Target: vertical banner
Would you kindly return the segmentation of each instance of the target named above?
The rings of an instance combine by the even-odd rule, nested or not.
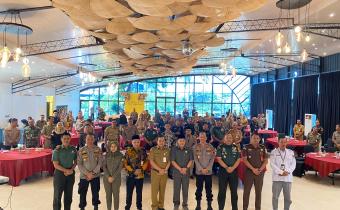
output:
[[[144,111],[144,102],[147,95],[148,94],[136,93],[123,93],[121,94],[124,98],[125,96],[125,105],[124,110],[125,108],[125,112],[128,116],[135,108],[135,112],[140,113]]]
[[[304,135],[307,136],[308,134],[316,124],[316,115],[314,114],[305,114],[304,125],[305,123],[304,127],[305,125]]]
[[[271,129],[273,129],[273,110],[268,110],[267,108],[266,113],[266,130]]]

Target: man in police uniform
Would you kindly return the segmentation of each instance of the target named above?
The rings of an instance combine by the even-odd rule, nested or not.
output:
[[[249,197],[251,190],[253,183],[255,187],[255,210],[261,210],[261,198],[263,182],[264,175],[267,163],[268,163],[268,155],[265,146],[259,143],[260,139],[259,134],[255,133],[251,136],[250,144],[246,145],[243,150],[243,160],[246,167],[244,182],[243,205],[243,209],[246,210],[248,209],[249,201]]]
[[[154,124],[151,120],[149,123],[149,127],[146,130],[144,134],[144,137],[146,142],[145,146],[144,146],[147,151],[149,151],[152,147],[157,145],[157,140],[158,134],[156,128],[155,129]]]
[[[278,200],[281,192],[283,189],[284,201],[284,210],[289,210],[291,203],[292,203],[291,198],[291,190],[293,178],[292,174],[295,169],[296,165],[296,161],[294,151],[286,148],[288,143],[286,137],[285,139],[285,134],[279,134],[279,147],[273,150],[270,157],[270,163],[272,170],[272,181],[273,179],[272,190],[273,193],[272,198],[272,202],[273,210],[278,210]],[[317,134],[317,129],[313,129],[314,130]]]
[[[115,118],[112,122],[112,126],[106,128],[104,132],[104,139],[107,146],[110,142],[110,144],[114,142],[118,142],[118,146],[119,145],[120,133],[119,128],[118,128],[116,119]]]
[[[195,195],[196,195],[197,206],[196,206],[195,210],[201,210],[201,201],[203,186],[205,183],[206,197],[208,205],[208,210],[212,210],[212,206],[211,206],[213,198],[212,191],[212,168],[214,163],[215,155],[215,148],[211,145],[206,142],[207,141],[206,132],[200,132],[199,137],[200,143],[195,145],[193,148],[194,160],[196,168],[196,187],[197,187]]]
[[[142,210],[142,194],[144,177],[144,173],[147,169],[148,165],[148,161],[147,156],[145,149],[140,147],[140,140],[138,135],[132,136],[132,147],[127,149],[126,154],[125,152],[124,167],[128,174],[126,178],[126,187],[127,191],[126,196],[126,203],[125,210],[130,210],[132,202],[132,197],[134,188],[136,188],[136,206],[138,210]]]
[[[219,187],[218,198],[218,202],[219,210],[223,210],[225,205],[226,193],[227,187],[229,183],[230,188],[231,198],[232,210],[238,210],[238,194],[237,196],[238,179],[237,168],[240,162],[240,153],[237,147],[233,142],[233,138],[230,132],[224,136],[223,143],[219,145],[217,149],[217,155],[216,153],[217,158],[220,168],[218,173]]]
[[[53,206],[53,210],[61,210],[61,199],[64,192],[64,210],[70,210],[72,201],[73,192],[73,188],[75,180],[75,174],[74,169],[77,164],[77,153],[76,148],[70,145],[71,134],[65,132],[62,137],[62,145],[57,147],[53,152],[52,159],[55,170],[54,173],[53,183],[54,191]]]
[[[34,148],[39,146],[40,138],[40,129],[34,125],[34,121],[33,119],[28,121],[29,125],[25,130],[24,133],[24,141],[27,149],[28,148]]]
[[[193,157],[192,150],[186,147],[185,146],[185,139],[184,135],[180,135],[182,136],[179,136],[177,142],[177,146],[174,146],[171,151],[171,162],[173,167],[173,171],[174,187],[173,196],[174,210],[178,210],[179,209],[180,201],[180,192],[182,188],[182,195],[183,199],[182,204],[183,210],[188,210],[188,196],[189,184],[190,174],[189,170],[191,166],[193,163]]]
[[[225,133],[225,131],[223,127],[222,128],[222,123],[219,119],[216,123],[216,127],[215,125],[211,130],[211,137],[212,135],[211,143],[216,149],[218,146],[223,140]]]
[[[95,210],[98,210],[98,205],[101,203],[99,199],[100,181],[100,170],[102,162],[102,158],[101,149],[97,146],[94,145],[94,135],[86,135],[86,145],[79,150],[78,159],[78,166],[80,173],[80,179],[78,193],[80,194],[80,198],[79,209],[84,210],[87,204],[86,200],[86,196],[88,189],[89,184],[91,185],[92,199],[92,204]]]
[[[153,147],[150,151],[149,160],[152,167],[151,176],[151,182],[152,206],[151,204],[152,210],[164,210],[164,202],[165,192],[167,181],[168,176],[167,173],[170,166],[170,149],[166,147],[165,143],[165,139],[163,136],[159,136],[157,142],[157,146]]]

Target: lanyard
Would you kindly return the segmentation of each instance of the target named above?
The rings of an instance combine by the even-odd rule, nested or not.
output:
[[[282,160],[282,162],[283,164],[286,156],[286,151],[285,149],[284,156],[283,158],[280,151],[280,148],[278,151]]]

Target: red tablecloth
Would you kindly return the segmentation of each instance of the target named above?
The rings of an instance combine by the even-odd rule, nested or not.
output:
[[[319,172],[320,177],[325,177],[329,175],[329,173],[331,173],[335,171],[340,170],[340,159],[336,159],[334,153],[327,153],[325,157],[322,157],[320,156],[316,153],[308,153],[307,155],[306,153],[305,164],[307,165]]]
[[[260,130],[259,129],[258,134],[265,134],[270,136],[271,137],[277,137],[278,133],[277,131],[269,130]]]
[[[112,125],[112,122],[100,121],[98,122],[94,122],[95,127],[96,126],[100,126],[104,128],[105,128]]]
[[[71,133],[71,136],[70,145],[74,146],[78,146],[80,139],[80,135],[79,134],[75,132],[76,133]]]
[[[95,126],[94,130],[96,135],[97,136],[101,136],[103,132],[103,128],[100,126]]]
[[[305,141],[299,141],[292,138],[288,143],[288,146],[297,147],[303,147],[307,145],[307,142]],[[273,138],[270,138],[266,139],[266,143],[268,143],[276,147],[278,147],[278,141],[277,137]]]
[[[20,181],[34,174],[39,172],[46,171],[53,175],[54,168],[51,160],[52,158],[52,150],[48,149],[45,149],[41,151],[30,150],[19,152],[21,151],[12,151],[0,153],[0,175],[4,176],[9,177],[9,183],[13,186],[18,186],[20,183]]]

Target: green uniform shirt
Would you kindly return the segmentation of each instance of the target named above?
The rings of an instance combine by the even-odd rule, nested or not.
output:
[[[144,134],[144,138],[145,137],[147,141],[152,142],[158,137],[157,131],[153,129],[147,129]]]
[[[221,141],[224,137],[225,133],[225,129],[223,127],[219,127],[215,126],[216,127],[213,127],[212,131],[212,135]]]
[[[77,159],[77,151],[75,147],[71,146],[65,147],[62,145],[61,146],[56,148],[53,152],[52,159],[52,161],[58,161],[60,166],[64,167],[64,168],[68,169],[72,168],[73,165],[75,160]]]
[[[240,157],[240,153],[238,150],[236,145],[232,144],[230,145],[222,144],[218,146],[217,150],[216,157],[220,157],[225,164],[229,167],[232,167],[235,163]]]

